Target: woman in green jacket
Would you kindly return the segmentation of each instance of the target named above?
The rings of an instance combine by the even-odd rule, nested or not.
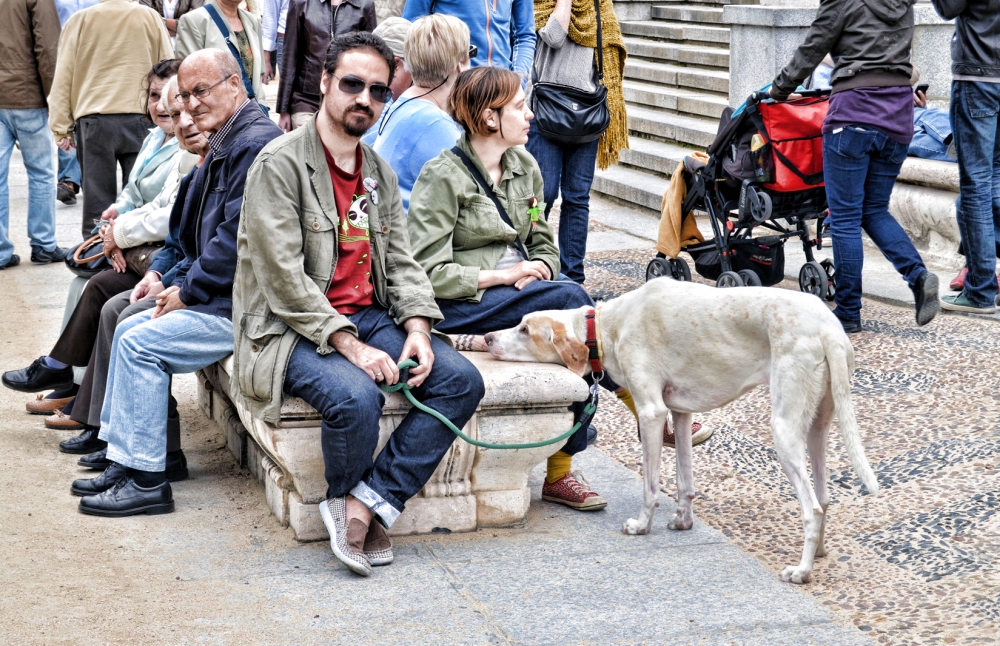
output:
[[[478,67],[460,74],[448,100],[455,119],[465,131],[455,147],[426,163],[413,187],[408,215],[408,228],[413,255],[429,276],[445,321],[435,327],[440,331],[453,334],[479,335],[518,325],[524,315],[535,311],[593,306],[594,302],[582,287],[568,280],[553,280],[560,275],[559,252],[550,226],[539,214],[544,211],[542,178],[537,163],[524,148],[533,114],[527,106],[518,74],[495,67]],[[604,508],[607,502],[591,489],[579,473],[571,473],[571,456],[587,448],[589,419],[583,419],[583,401],[572,408],[582,426],[550,460],[542,497],[584,511]],[[502,206],[511,224],[502,219],[497,203]]]

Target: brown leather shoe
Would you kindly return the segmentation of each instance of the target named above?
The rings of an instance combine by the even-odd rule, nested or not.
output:
[[[36,399],[26,403],[26,409],[28,413],[36,415],[51,415],[58,410],[60,410],[69,404],[75,397],[45,399],[42,394],[37,394]]]
[[[53,415],[46,417],[44,421],[45,428],[56,430],[78,430],[82,429],[86,426],[74,420],[69,416],[65,414],[60,410],[56,410]]]
[[[691,430],[692,446],[695,446],[708,440],[713,435],[714,430],[704,427],[701,423],[693,422]],[[670,430],[669,421],[664,425],[663,432],[663,442],[665,446],[675,447],[675,436]]]

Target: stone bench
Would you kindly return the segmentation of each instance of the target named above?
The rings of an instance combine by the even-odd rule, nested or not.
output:
[[[248,469],[265,488],[268,505],[282,526],[291,526],[299,541],[321,540],[329,537],[317,509],[327,490],[320,440],[320,414],[299,398],[285,398],[279,424],[272,425],[251,417],[232,381],[233,360],[231,356],[198,373],[200,403],[205,414],[219,425],[226,437],[228,447],[240,465]],[[397,535],[443,531],[475,531],[478,527],[512,525],[524,521],[530,502],[528,479],[531,469],[559,449],[561,444],[526,450],[481,449],[457,438],[422,491],[412,499],[389,533]],[[550,438],[571,427],[573,418],[567,406],[588,396],[587,383],[559,365],[498,362],[485,352],[462,353],[477,367],[485,381],[485,396],[463,432],[476,439],[498,443],[526,443]],[[377,452],[383,448],[393,430],[412,407],[400,393],[387,394],[380,426],[381,434]]]

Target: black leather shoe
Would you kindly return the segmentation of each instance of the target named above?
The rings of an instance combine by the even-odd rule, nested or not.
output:
[[[12,267],[18,266],[20,262],[20,257],[13,253],[6,263],[0,264],[0,270]]]
[[[849,320],[851,321],[840,319],[838,318],[846,334],[852,334],[857,333],[862,331],[862,325],[860,320]]]
[[[106,456],[106,448],[101,450],[84,456],[78,461],[78,465],[90,469],[103,470],[109,467],[112,463]]]
[[[115,483],[125,478],[127,474],[126,468],[116,463],[111,463],[109,467],[101,474],[94,478],[88,479],[78,479],[73,482],[71,486],[71,494],[78,496],[87,496],[96,495],[105,491],[113,487]]]
[[[940,301],[938,296],[939,282],[937,275],[925,270],[918,278],[912,289],[915,300],[915,311],[916,321],[919,326],[925,325],[931,321],[940,310]]]
[[[73,368],[68,366],[62,369],[55,369],[47,367],[44,357],[40,357],[25,369],[4,372],[0,380],[8,388],[19,392],[34,393],[49,390],[62,390],[70,388],[73,384]]]
[[[186,458],[181,450],[167,454],[167,458],[165,466],[165,472],[168,482],[178,482],[188,479],[189,475]]]
[[[106,517],[120,517],[141,514],[162,514],[174,512],[174,506],[170,484],[166,483],[148,489],[139,487],[130,476],[126,476],[105,492],[95,495],[83,497],[78,505],[81,513]]]
[[[79,435],[64,441],[59,444],[59,448],[61,452],[69,454],[90,454],[103,449],[107,448],[107,442],[98,439],[99,429],[94,427],[86,427]]]
[[[67,255],[69,249],[57,247],[51,251],[46,251],[40,247],[32,246],[31,261],[34,264],[47,264],[59,262],[63,262]]]

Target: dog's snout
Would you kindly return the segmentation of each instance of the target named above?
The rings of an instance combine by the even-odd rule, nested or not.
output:
[[[484,340],[487,345],[491,345],[494,340],[495,342],[496,334],[497,333],[491,332],[484,335]]]

